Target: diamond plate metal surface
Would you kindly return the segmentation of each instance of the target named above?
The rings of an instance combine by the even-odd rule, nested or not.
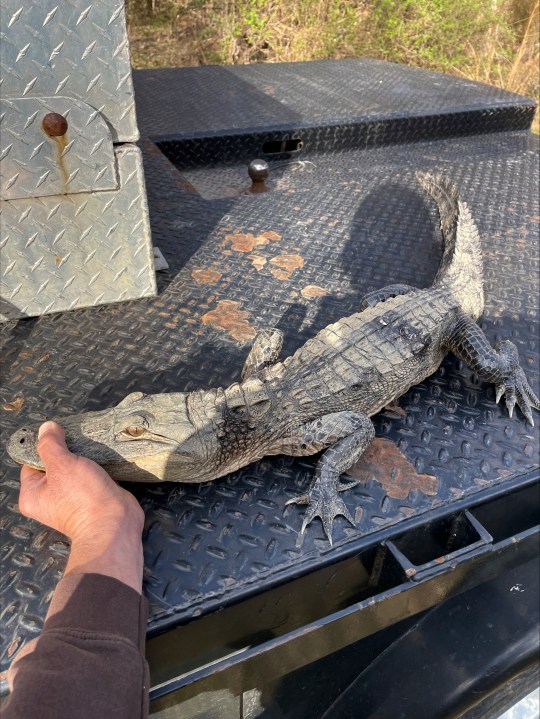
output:
[[[176,70],[144,70],[134,72],[134,83],[142,132],[153,140],[181,172],[186,184],[207,199],[234,197],[250,186],[246,164],[260,156],[271,162],[272,173],[269,185],[275,189],[297,188],[317,180],[306,176],[314,172],[318,177],[326,172],[326,153],[345,152],[354,156],[354,151],[403,143],[482,133],[528,129],[536,108],[533,101],[494,87],[458,78],[364,58],[347,60],[248,66],[185,68],[180,75]],[[302,149],[296,152],[269,152],[268,148],[292,139],[301,139]],[[159,101],[160,113],[152,111]]]
[[[232,142],[236,136],[247,146],[260,143],[259,131],[267,139],[277,139],[287,132],[315,129],[321,142],[332,143],[332,150],[352,148],[359,131],[370,145],[387,143],[389,135],[399,142],[426,139],[436,136],[467,134],[529,127],[535,110],[533,101],[498,88],[464,79],[366,58],[344,60],[194,68],[136,71],[133,75],[139,124],[142,136],[161,140],[169,136],[190,141],[195,149],[200,147],[200,137],[229,136]],[[221,162],[228,156],[222,144],[213,145],[206,141],[208,153],[219,153],[217,161]],[[232,161],[238,161],[238,153],[229,156]],[[159,113],[154,110],[159,101]]]
[[[138,139],[131,74],[129,48],[125,20],[124,2],[110,2],[106,0],[94,0],[90,2],[60,2],[53,0],[2,0],[0,43],[0,64],[2,68],[2,94],[4,98],[17,97],[43,97],[64,96],[82,100],[99,111],[109,124],[114,142],[134,141]]]
[[[171,267],[158,277],[158,297],[8,323],[0,332],[3,383],[1,390],[2,441],[26,422],[112,406],[131,391],[164,392],[223,385],[236,381],[256,329],[277,325],[286,332],[284,354],[289,354],[326,324],[357,310],[360,296],[385,284],[398,282],[426,286],[432,281],[442,253],[435,209],[417,188],[414,170],[443,171],[456,181],[480,227],[486,267],[486,309],[481,324],[491,342],[512,338],[535,393],[539,382],[538,235],[538,143],[528,133],[514,132],[427,142],[409,130],[410,144],[319,155],[316,171],[269,194],[204,200],[152,142],[143,142],[150,216],[154,238]],[[303,508],[284,504],[307,487],[313,475],[316,458],[268,457],[223,479],[204,485],[159,484],[130,486],[146,511],[144,592],[151,602],[149,632],[160,632],[349,553],[354,554],[364,541],[376,541],[379,531],[462,500],[472,501],[488,489],[503,487],[538,468],[539,436],[519,415],[510,421],[504,408],[495,404],[493,388],[481,383],[470,369],[449,355],[437,373],[402,397],[399,410],[384,410],[375,419],[378,439],[391,439],[416,474],[434,477],[435,493],[420,481],[399,496],[382,474],[370,476],[343,496],[357,524],[355,528],[338,519],[331,549],[318,522],[299,539]],[[64,537],[20,516],[17,509],[18,468],[6,457],[0,468],[4,573],[0,580],[1,606],[0,667],[6,668],[23,645],[40,631],[50,597],[65,565],[68,548]]]
[[[128,144],[116,147],[114,156],[121,188],[102,192],[2,201],[2,239],[0,245],[2,264],[0,272],[0,319],[5,320],[113,302],[155,294],[155,278],[152,249],[149,240],[150,231],[146,207],[144,180],[140,150],[136,146]]]
[[[112,144],[138,140],[128,43],[123,2],[112,3],[102,0],[69,2],[2,0],[0,43],[0,63],[2,71],[1,221],[0,321],[147,296],[155,294],[155,280],[142,166],[137,149],[132,144],[114,149]],[[64,116],[68,124],[67,133],[50,138],[41,127],[44,116],[51,112]]]
[[[101,114],[86,103],[66,97],[48,98],[16,98],[0,100],[0,199],[5,200],[118,189],[111,133]],[[49,137],[42,128],[43,118],[52,111],[61,115],[68,121],[68,130],[62,137]]]
[[[534,390],[538,392],[538,184],[537,144],[527,133],[513,132],[429,142],[428,137],[448,137],[457,122],[461,134],[527,127],[532,103],[494,89],[433,76],[422,91],[423,75],[396,68],[347,63],[279,68],[200,68],[201,72],[148,71],[138,75],[139,117],[147,134],[160,138],[172,133],[170,153],[192,133],[194,151],[206,165],[210,156],[238,164],[251,139],[242,129],[265,125],[259,137],[276,137],[275,128],[305,127],[305,115],[318,111],[310,153],[313,171],[297,173],[286,166],[272,193],[252,197],[217,194],[233,167],[202,167],[196,191],[151,141],[143,144],[153,238],[170,265],[159,277],[159,297],[9,323],[0,332],[3,384],[1,390],[2,441],[23,423],[111,406],[131,391],[158,392],[188,390],[236,382],[255,331],[275,325],[284,329],[286,355],[328,323],[356,310],[362,294],[391,282],[429,285],[442,254],[435,209],[420,193],[413,175],[416,169],[446,172],[456,181],[479,223],[486,266],[486,311],[481,322],[491,342],[512,338]],[[344,497],[357,523],[356,529],[339,519],[331,549],[318,522],[299,538],[303,509],[284,503],[307,487],[313,475],[315,458],[270,457],[207,485],[160,484],[131,486],[145,510],[145,592],[151,603],[149,632],[159,632],[333,560],[380,536],[380,531],[466,498],[470,502],[487,490],[514,482],[538,467],[539,437],[519,416],[511,421],[494,400],[494,392],[456,359],[448,357],[437,373],[401,398],[399,410],[384,410],[375,419],[378,438],[392,440],[418,480],[400,497],[382,472],[366,478]],[[62,536],[20,516],[17,510],[18,468],[6,457],[1,470],[4,575],[0,580],[2,604],[0,662],[5,669],[22,646],[39,632],[52,591],[65,566],[68,547]],[[352,104],[373,120],[386,111],[385,132],[344,122]],[[359,103],[364,90],[380,104]],[[229,139],[223,129],[240,127],[237,138]],[[425,474],[433,479],[426,485],[417,476]],[[424,120],[406,115],[424,111]],[[206,148],[197,133],[212,141]],[[203,198],[208,188],[216,199]]]

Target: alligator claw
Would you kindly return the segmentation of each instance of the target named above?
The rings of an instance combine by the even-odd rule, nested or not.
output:
[[[507,395],[505,399],[505,403],[508,411],[509,417],[511,418],[513,417],[513,413],[516,402],[516,397],[514,393],[507,393]]]
[[[335,482],[316,482],[307,494],[288,500],[286,504],[308,504],[309,506],[304,517],[300,534],[303,534],[308,525],[317,517],[321,519],[324,531],[331,546],[332,544],[332,531],[334,520],[338,515],[342,515],[355,527],[354,520],[347,507],[339,495]]]
[[[528,383],[525,374],[521,368],[517,365],[503,381],[496,385],[496,402],[498,403],[502,396],[505,395],[505,402],[511,419],[516,403],[530,425],[534,427],[534,422],[531,409],[534,408],[540,411],[540,401],[534,393]]]
[[[286,501],[285,504],[287,506],[293,504],[298,504],[303,505],[310,504],[310,498],[309,494],[305,494],[293,498]]]

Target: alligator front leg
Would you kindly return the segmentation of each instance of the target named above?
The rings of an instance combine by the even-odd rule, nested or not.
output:
[[[411,292],[418,291],[416,287],[404,284],[393,284],[368,293],[362,297],[360,305],[360,312],[379,303],[398,296],[408,294]]]
[[[283,333],[278,329],[271,328],[260,331],[257,335],[251,350],[244,364],[241,375],[242,380],[245,380],[260,370],[278,361],[283,343]]]
[[[529,385],[525,374],[519,364],[519,358],[516,346],[508,340],[499,343],[496,347],[492,348],[486,336],[477,324],[465,314],[461,313],[446,346],[457,356],[468,364],[478,375],[482,380],[495,383],[496,387],[496,403],[504,395],[510,418],[517,403],[530,425],[534,426],[531,408],[540,409],[540,400],[536,396]]]
[[[343,486],[339,484],[340,475],[353,465],[364,452],[374,436],[374,428],[370,419],[365,414],[350,412],[341,412],[324,416],[320,420],[307,424],[302,434],[298,436],[299,450],[296,454],[310,454],[325,447],[329,447],[318,462],[313,483],[306,494],[288,501],[287,503],[309,504],[301,529],[302,534],[314,518],[320,517],[327,539],[332,545],[332,528],[335,517],[342,514],[354,527],[354,521],[338,492],[353,486],[356,482],[350,482]]]

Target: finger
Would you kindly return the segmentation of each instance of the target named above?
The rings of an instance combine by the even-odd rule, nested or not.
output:
[[[39,427],[37,449],[47,471],[54,468],[66,468],[75,458],[73,454],[68,450],[65,440],[65,435],[63,429],[56,423],[51,421],[47,421]]]

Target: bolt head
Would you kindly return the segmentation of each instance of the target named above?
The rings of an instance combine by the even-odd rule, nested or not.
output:
[[[46,114],[42,121],[42,127],[45,133],[50,137],[59,137],[65,135],[68,129],[68,122],[63,116],[54,112]]]

